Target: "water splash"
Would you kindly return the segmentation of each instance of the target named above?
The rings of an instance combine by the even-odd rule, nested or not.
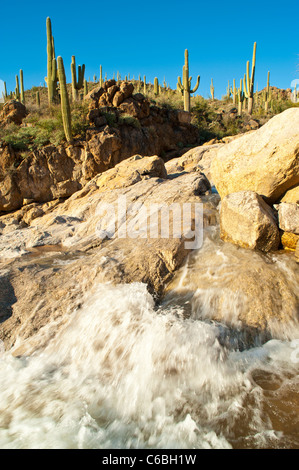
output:
[[[30,357],[13,357],[9,351],[0,355],[0,448],[216,448],[278,446],[295,439],[290,429],[273,425],[269,411],[265,412],[265,386],[262,381],[263,371],[268,374],[268,384],[275,383],[273,394],[285,389],[289,395],[296,384],[296,365],[288,364],[291,347],[288,341],[272,340],[260,347],[242,351],[227,348],[219,343],[219,329],[217,325],[194,318],[186,318],[182,306],[170,305],[157,309],[144,284],[114,286],[99,284],[82,307],[76,312],[45,348]]]

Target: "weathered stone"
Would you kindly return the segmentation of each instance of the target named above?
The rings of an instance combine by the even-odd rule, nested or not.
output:
[[[81,186],[78,181],[68,180],[60,182],[58,182],[55,186],[51,187],[51,188],[53,199],[65,198],[69,197],[81,188]]]
[[[116,81],[114,79],[110,79],[106,81],[105,80],[103,87],[106,92],[107,92],[107,90],[111,87],[115,86],[116,85]]]
[[[265,197],[269,203],[275,203],[288,190],[299,183],[299,108],[291,108],[274,117],[258,130],[240,137],[220,149],[211,166],[212,179],[221,197],[238,191],[251,190]]]
[[[90,153],[94,156],[95,161],[99,166],[98,171],[104,171],[118,163],[116,152],[120,151],[121,145],[121,140],[119,135],[116,130],[110,129],[107,125],[104,130],[100,132],[95,134],[88,142],[88,146]]]
[[[280,202],[288,203],[299,204],[299,185],[298,185],[293,188],[290,189],[285,193]]]
[[[150,112],[150,109],[149,102],[145,100],[141,101],[136,100],[131,97],[124,100],[119,106],[120,111],[126,114],[128,114],[138,119],[142,119],[148,117]]]
[[[117,85],[113,85],[111,86],[107,89],[107,93],[108,101],[112,102],[114,96],[117,91],[119,91],[119,87]]]
[[[278,221],[280,229],[286,232],[291,232],[299,235],[299,205],[290,203],[281,203],[274,206],[278,211]]]
[[[185,111],[179,110],[177,113],[177,117],[180,124],[190,124],[191,122],[191,115],[190,113]]]
[[[130,82],[122,82],[120,85],[120,91],[123,92],[124,96],[125,99],[131,97],[133,93],[134,89],[134,85]]]
[[[97,117],[94,122],[95,126],[97,127],[101,127],[107,125],[107,120],[105,116],[104,115],[100,115],[102,116]]]
[[[0,126],[4,126],[8,124],[13,123],[19,125],[20,125],[27,114],[26,107],[21,102],[14,100],[9,100],[4,104],[2,109],[0,113]]]
[[[117,91],[114,96],[113,99],[112,103],[114,107],[117,107],[124,101],[125,97],[124,93],[121,91]]]
[[[256,249],[266,252],[278,249],[280,242],[279,232],[273,211],[265,202],[262,197],[252,191],[241,191],[227,195],[221,200],[220,223],[220,235],[222,240],[233,243],[245,248]]]
[[[284,248],[287,249],[294,251],[295,251],[298,245],[299,241],[299,235],[292,233],[288,232],[284,232],[281,237],[281,242]]]
[[[95,120],[100,116],[100,110],[97,108],[93,108],[95,109],[90,109],[87,117],[88,121],[92,123],[96,121]]]
[[[98,86],[94,88],[86,95],[85,94],[84,100],[88,101],[89,100],[98,101],[100,97],[105,91],[103,87],[99,86]]]

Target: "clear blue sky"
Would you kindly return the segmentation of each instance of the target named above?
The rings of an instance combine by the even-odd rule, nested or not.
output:
[[[298,9],[296,2],[258,1],[245,2],[232,0],[225,2],[215,0],[211,2],[175,0],[171,1],[144,0],[84,1],[15,1],[11,4],[7,1],[1,2],[0,51],[0,80],[6,80],[9,91],[15,87],[15,75],[23,68],[26,89],[44,82],[46,74],[46,17],[50,16],[55,43],[56,56],[61,55],[64,60],[68,81],[70,81],[70,70],[71,56],[75,54],[77,65],[85,63],[87,79],[95,74],[99,76],[100,63],[109,77],[118,71],[124,76],[129,73],[131,78],[145,75],[152,82],[156,75],[162,83],[164,78],[174,88],[183,66],[185,49],[189,49],[189,65],[194,85],[198,74],[202,77],[197,94],[208,97],[211,77],[214,81],[216,98],[221,98],[225,93],[228,80],[236,79],[237,83],[244,74],[247,60],[251,62],[253,43],[257,41],[256,82],[259,90],[266,85],[267,71],[271,72],[271,85],[283,88],[290,87],[293,80],[299,79]]]

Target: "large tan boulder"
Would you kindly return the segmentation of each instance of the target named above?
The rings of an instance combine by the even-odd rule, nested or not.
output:
[[[289,189],[299,184],[299,108],[291,108],[274,117],[259,129],[254,132],[241,137],[220,148],[211,165],[211,173],[212,179],[221,197],[240,191],[251,190],[267,198],[268,203],[274,203]]]
[[[280,242],[280,238],[278,229],[273,211],[265,202],[262,197],[252,191],[241,191],[227,195],[221,202],[220,221],[220,235],[222,240],[233,243],[245,248],[256,249],[266,252],[278,249]]]

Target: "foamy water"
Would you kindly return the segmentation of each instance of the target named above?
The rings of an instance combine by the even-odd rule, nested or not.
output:
[[[168,301],[157,309],[144,284],[134,284],[117,286],[98,284],[92,291],[81,309],[73,313],[70,320],[44,349],[30,357],[13,357],[10,352],[0,352],[0,448],[168,448],[299,447],[298,430],[298,415],[299,405],[298,388],[297,331],[285,338],[273,339],[257,346],[240,349],[232,346],[232,342],[223,340],[223,325],[201,317],[195,308],[188,316],[184,305]]]

